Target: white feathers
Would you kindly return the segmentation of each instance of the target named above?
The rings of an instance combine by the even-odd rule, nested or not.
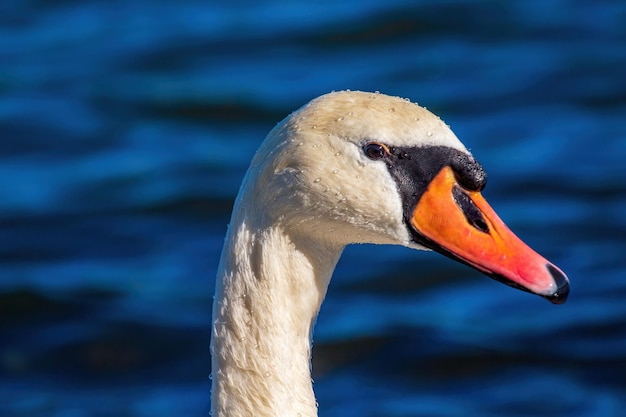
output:
[[[310,378],[310,334],[334,267],[344,246],[351,243],[399,244],[413,247],[403,220],[401,197],[383,161],[372,161],[363,154],[362,146],[369,141],[383,142],[391,146],[417,146],[440,145],[467,151],[446,125],[427,110],[405,100],[376,93],[338,92],[319,97],[290,115],[272,130],[255,155],[237,197],[218,272],[213,315],[212,355],[213,381],[212,411],[215,417],[267,416],[312,417],[318,415]]]

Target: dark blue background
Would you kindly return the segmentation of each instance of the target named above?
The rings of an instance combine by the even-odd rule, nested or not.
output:
[[[209,329],[214,276],[232,201],[254,150],[274,124],[311,98],[334,89],[374,90],[410,98],[442,116],[486,168],[490,178],[485,195],[516,233],[571,275],[572,295],[562,307],[501,285],[437,255],[394,247],[350,246],[341,260],[316,327],[314,372],[321,416],[622,416],[626,410],[626,241],[626,185],[626,4],[622,1],[362,1],[356,2],[240,1],[3,1],[0,10],[0,406],[1,416],[207,416],[209,408]]]

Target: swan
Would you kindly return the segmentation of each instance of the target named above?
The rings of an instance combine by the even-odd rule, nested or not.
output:
[[[563,272],[527,246],[509,230],[481,195],[486,179],[485,171],[444,122],[426,109],[407,100],[378,93],[343,91],[321,95],[287,117],[272,129],[256,153],[246,174],[235,202],[218,269],[214,301],[211,349],[212,363],[211,415],[219,417],[314,417],[317,412],[310,371],[312,329],[334,268],[345,246],[352,243],[395,244],[417,249],[435,250],[509,285],[541,296],[556,304],[564,303],[569,293],[569,280]]]

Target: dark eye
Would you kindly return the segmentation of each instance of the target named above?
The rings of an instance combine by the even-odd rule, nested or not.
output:
[[[369,158],[373,160],[379,160],[384,158],[388,156],[389,154],[388,150],[386,146],[378,143],[367,143],[363,148],[365,155]]]

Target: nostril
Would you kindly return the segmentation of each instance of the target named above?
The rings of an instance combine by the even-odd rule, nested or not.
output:
[[[557,287],[557,290],[549,298],[550,301],[555,304],[560,304],[565,303],[569,294],[569,282],[565,274],[553,265],[549,263],[545,265],[552,276]]]
[[[455,185],[453,188],[453,196],[454,200],[463,213],[468,223],[478,230],[485,233],[489,233],[489,228],[480,210],[466,193],[459,187]]]

